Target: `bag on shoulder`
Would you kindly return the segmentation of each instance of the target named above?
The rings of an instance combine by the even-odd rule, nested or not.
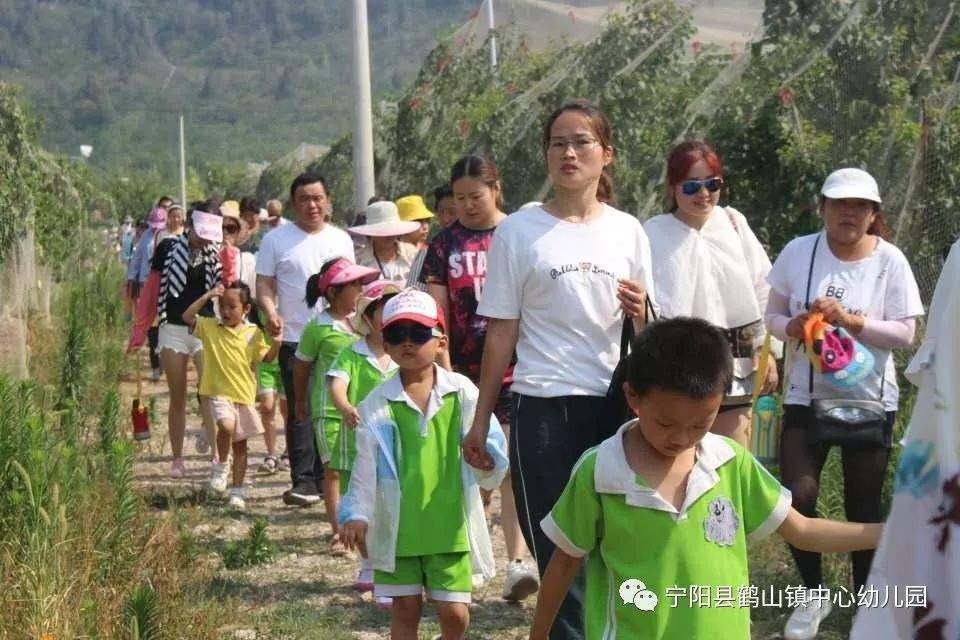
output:
[[[635,331],[632,320],[625,317],[621,334],[621,340],[620,359],[612,375],[610,384],[605,397],[604,410],[598,432],[599,442],[615,434],[621,425],[634,417],[626,400],[623,389],[623,385],[627,378],[629,359],[635,337]],[[657,315],[648,296],[645,302],[645,318],[647,323],[657,320]]]

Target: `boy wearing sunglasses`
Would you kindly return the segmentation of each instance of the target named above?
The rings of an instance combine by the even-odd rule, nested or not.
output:
[[[432,296],[410,288],[388,300],[382,312],[382,331],[385,350],[399,367],[398,374],[373,390],[358,407],[360,426],[356,434],[357,452],[347,494],[341,504],[342,539],[348,548],[364,549],[374,570],[375,596],[392,598],[391,638],[416,638],[423,605],[423,592],[436,603],[443,638],[461,638],[468,627],[473,573],[492,579],[495,566],[479,489],[498,487],[507,469],[506,443],[500,426],[493,417],[487,443],[487,472],[468,466],[461,456],[461,441],[473,421],[479,391],[468,378],[436,366],[435,358],[447,345],[442,315]]]

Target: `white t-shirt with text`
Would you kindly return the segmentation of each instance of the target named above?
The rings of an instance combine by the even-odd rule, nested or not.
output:
[[[641,282],[654,301],[650,247],[641,223],[633,216],[605,205],[601,215],[585,223],[573,223],[559,219],[540,207],[534,207],[511,214],[496,228],[488,255],[486,280],[477,311],[479,315],[501,319],[519,319],[519,335],[512,391],[541,398],[570,395],[604,396],[620,354],[620,339],[624,316],[616,296],[618,278],[627,278]]]
[[[328,224],[319,232],[308,234],[295,224],[286,224],[267,233],[262,240],[256,259],[256,272],[258,276],[275,277],[277,282],[278,313],[284,319],[283,341],[297,343],[303,330],[313,313],[307,306],[305,300],[305,286],[309,277],[318,272],[326,261],[334,257],[345,257],[355,261],[353,242],[345,231]]]
[[[848,312],[879,320],[903,320],[922,316],[924,311],[915,277],[905,256],[897,247],[878,237],[875,250],[865,259],[848,262],[837,259],[830,249],[823,232],[794,239],[781,252],[767,277],[773,289],[788,298],[791,318],[805,311],[808,276],[815,242],[819,236],[810,285],[809,302],[821,297],[837,298]],[[853,389],[839,389],[814,372],[812,399],[844,398],[878,400],[880,396],[880,380],[884,380],[883,402],[887,411],[894,411],[898,408],[899,390],[891,350],[864,344],[875,357],[874,371]],[[811,401],[809,386],[811,364],[801,346],[798,350],[796,341],[791,341],[787,348],[793,349],[793,362],[785,398],[785,404],[809,405]]]

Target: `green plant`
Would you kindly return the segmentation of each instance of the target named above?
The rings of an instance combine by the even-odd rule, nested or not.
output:
[[[269,563],[273,561],[277,546],[268,537],[266,531],[268,527],[267,520],[258,517],[254,522],[246,538],[238,541],[232,541],[226,544],[221,553],[225,567],[232,570]]]
[[[136,587],[131,593],[124,604],[123,611],[124,616],[129,622],[131,640],[156,640],[160,639],[159,622],[159,599],[154,589],[149,584],[143,584]]]

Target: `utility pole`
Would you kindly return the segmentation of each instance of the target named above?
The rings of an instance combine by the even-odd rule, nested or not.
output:
[[[488,35],[490,42],[490,58],[491,70],[495,71],[497,67],[497,49],[495,31],[494,9],[493,0],[486,0],[486,14],[488,31]]]
[[[182,111],[179,115],[179,149],[180,163],[179,167],[180,171],[180,204],[185,212],[187,211],[186,192],[186,168],[185,145],[185,136],[184,117]]]
[[[370,82],[369,45],[367,10],[367,0],[353,0],[354,9],[353,16],[354,37],[353,41],[354,57],[354,102],[355,124],[353,138],[353,147],[355,180],[354,207],[355,213],[362,212],[375,191],[371,88]]]

